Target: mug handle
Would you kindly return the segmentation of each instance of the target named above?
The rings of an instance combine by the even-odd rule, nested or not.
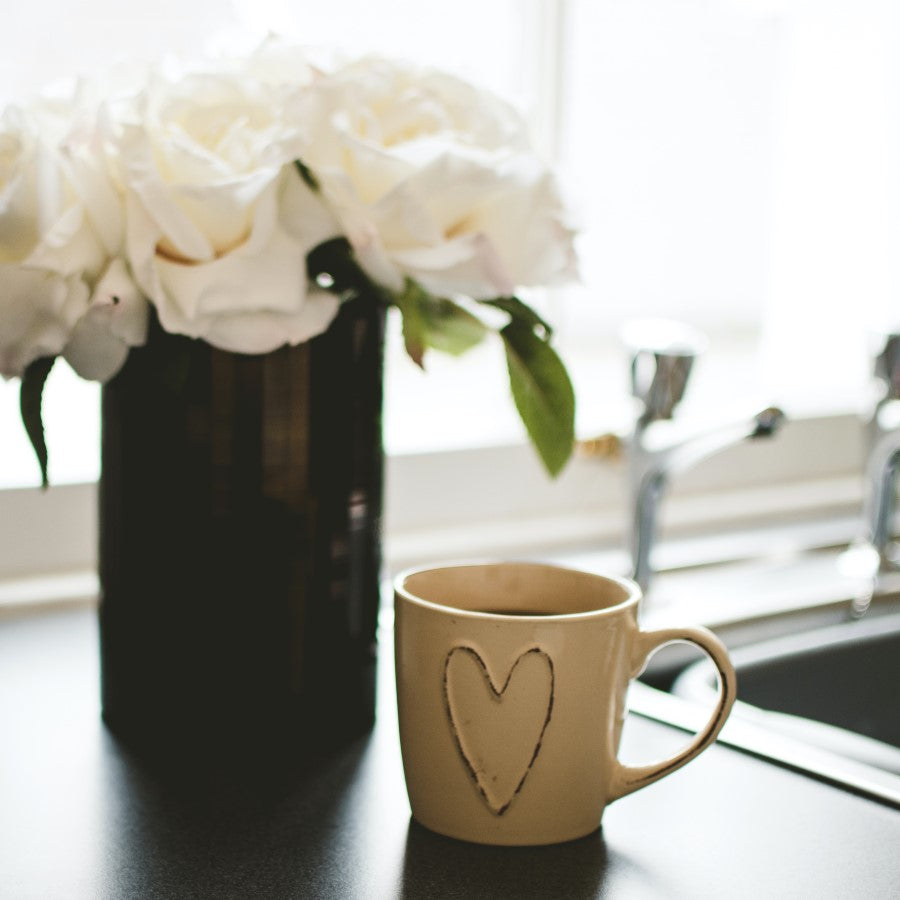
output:
[[[697,756],[713,742],[726,721],[736,696],[736,677],[725,647],[708,629],[701,627],[679,627],[638,632],[632,654],[632,677],[638,677],[651,653],[664,645],[678,641],[694,644],[710,657],[718,673],[719,689],[716,707],[705,727],[688,746],[671,758],[655,764],[632,767],[617,762],[609,803],[650,784],[678,769]]]

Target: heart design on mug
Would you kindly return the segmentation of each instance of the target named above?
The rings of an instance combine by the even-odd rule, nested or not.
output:
[[[482,656],[472,646],[460,645],[451,649],[445,658],[443,682],[445,704],[454,740],[469,773],[491,812],[499,816],[505,813],[522,788],[538,757],[554,705],[555,675],[551,657],[539,647],[533,647],[521,653],[512,664],[501,687],[496,684]]]

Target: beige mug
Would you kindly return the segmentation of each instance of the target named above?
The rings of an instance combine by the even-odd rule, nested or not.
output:
[[[555,843],[582,837],[598,829],[606,805],[676,770],[711,745],[726,719],[735,698],[735,675],[724,647],[707,629],[690,627],[642,631],[636,622],[640,590],[632,581],[535,563],[454,564],[402,573],[395,581],[395,659],[402,760],[413,817],[428,829],[451,837],[485,844],[532,845]],[[630,768],[617,760],[628,682],[639,675],[652,651],[675,640],[693,643],[709,654],[719,673],[720,688],[716,708],[704,730],[680,753],[658,764]]]

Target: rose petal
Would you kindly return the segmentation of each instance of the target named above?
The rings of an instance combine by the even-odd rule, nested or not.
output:
[[[210,186],[181,185],[173,186],[170,190],[171,199],[210,243],[215,255],[222,255],[246,240],[252,226],[254,207],[264,193],[275,189],[280,173],[280,166],[263,168],[248,175]]]
[[[210,263],[185,266],[160,257],[154,261],[166,299],[156,298],[161,324],[168,330],[204,339],[224,349],[248,353],[265,352],[292,340],[295,331],[288,328],[292,317],[303,317],[307,281],[304,248],[283,231],[277,228],[269,242],[260,252],[252,253],[242,247]],[[291,335],[273,333],[269,323],[280,318]],[[242,321],[240,327],[229,327],[224,320],[234,316]],[[305,331],[306,325],[298,325],[299,332]]]
[[[125,198],[126,216],[126,255],[134,280],[145,295],[157,303],[166,297],[162,286],[156,266],[156,250],[160,235],[159,229],[135,194],[127,193]]]
[[[128,344],[114,335],[109,329],[105,318],[99,310],[90,310],[77,324],[62,354],[65,359],[78,375],[85,379],[103,382],[107,381],[120,370],[126,359],[130,348]]]
[[[310,249],[326,241],[342,234],[341,226],[335,214],[318,193],[313,192],[303,180],[293,165],[288,165],[284,173],[280,196],[279,219],[281,227],[297,241],[300,245]]]
[[[62,355],[82,378],[104,382],[110,379],[123,365],[130,348],[145,343],[149,313],[149,304],[133,282],[123,260],[115,259],[110,264],[94,290],[90,308],[78,322]]]
[[[16,265],[0,265],[0,281],[3,285],[2,302],[3,328],[0,332],[0,374],[6,377],[20,376],[29,363],[40,357],[57,355],[64,347],[77,321],[87,309],[89,290],[82,280],[76,276],[66,278],[43,271],[26,269]]]
[[[401,269],[433,293],[441,294],[454,293],[462,294],[478,299],[484,299],[513,294],[516,284],[489,238],[481,232],[444,242],[434,247],[415,248],[407,251],[393,251],[392,258]]]
[[[122,140],[122,155],[126,161],[126,176],[128,193],[137,196],[146,216],[154,225],[159,241],[165,241],[169,251],[174,256],[190,260],[205,261],[214,258],[215,254],[211,241],[199,230],[174,200],[167,185],[163,181],[153,161],[151,149],[145,137],[136,129],[126,129],[127,137]],[[126,217],[130,210],[126,206]]]
[[[23,262],[25,266],[47,270],[64,276],[79,275],[94,277],[98,274],[106,259],[105,251],[92,229],[87,225],[83,208],[79,205],[73,205],[58,217]]]
[[[134,281],[123,259],[117,258],[111,261],[102,278],[98,281],[91,298],[91,308],[106,310],[110,330],[130,346],[142,345],[146,339],[149,310],[149,303]]]
[[[339,302],[334,295],[322,290],[312,290],[307,293],[302,307],[299,312],[288,314],[257,312],[244,315],[239,314],[215,319],[206,338],[212,344],[223,349],[244,353],[265,353],[285,344],[296,345],[305,342],[326,330],[337,314]]]
[[[97,153],[91,153],[87,147],[82,145],[68,145],[63,149],[71,171],[71,183],[83,206],[90,223],[108,256],[121,252],[124,235],[124,210],[120,198],[112,184],[109,173],[104,169],[102,160]]]
[[[487,235],[514,283],[526,286],[560,284],[578,277],[574,246],[574,229],[568,225],[555,181],[550,173],[542,169],[534,169],[530,163],[523,162],[524,170],[508,176],[502,189],[489,198],[472,216],[467,227]],[[524,229],[521,223],[528,223]]]

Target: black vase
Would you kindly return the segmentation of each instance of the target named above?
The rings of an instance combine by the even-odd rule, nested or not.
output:
[[[103,718],[114,733],[141,749],[178,752],[193,748],[219,753],[257,749],[265,755],[280,748],[315,756],[364,733],[373,723],[383,464],[381,429],[384,309],[362,296],[344,304],[328,331],[305,344],[257,356],[234,354],[164,331],[153,321],[146,346],[133,350],[121,372],[103,388],[99,542],[101,686]]]

